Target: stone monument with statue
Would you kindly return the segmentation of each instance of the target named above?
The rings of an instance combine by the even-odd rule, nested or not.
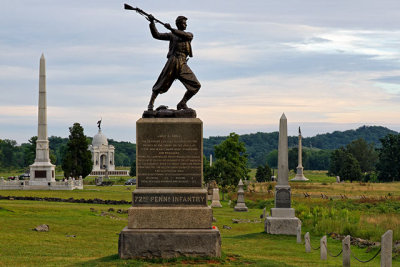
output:
[[[277,234],[296,235],[297,229],[301,224],[301,222],[295,215],[295,210],[291,206],[291,189],[288,180],[289,169],[288,166],[288,146],[287,123],[287,119],[284,113],[280,118],[279,131],[278,158],[278,175],[277,184],[275,187],[275,207],[271,209],[271,216],[267,217],[265,221],[265,231],[270,234]]]
[[[170,41],[170,50],[167,63],[153,89],[153,93],[148,108],[136,123],[136,140],[137,186],[132,195],[132,205],[129,209],[128,216],[128,226],[123,229],[119,236],[119,256],[124,259],[133,258],[170,258],[182,256],[194,256],[217,257],[221,255],[221,239],[219,230],[212,227],[212,209],[207,206],[207,190],[202,187],[203,181],[203,122],[197,118],[194,110],[187,107],[185,102],[195,94],[187,87],[193,87],[195,83],[200,87],[199,82],[193,82],[195,77],[193,73],[186,76],[188,68],[186,61],[186,57],[191,55],[190,42],[194,35],[185,32],[187,19],[181,15],[176,22],[178,29],[174,29],[168,24],[162,24],[171,32],[161,34],[157,32],[154,24],[155,18],[140,9],[125,5],[127,10],[135,10],[146,17],[150,22],[150,28],[154,38]],[[179,79],[190,91],[178,105],[176,110],[169,110],[163,106],[154,111],[153,104],[157,93],[166,92],[174,79]],[[170,77],[165,73],[173,70],[174,76]]]
[[[298,144],[298,163],[296,175],[291,181],[307,181],[310,179],[307,179],[304,175],[303,171],[304,169],[302,165],[302,136],[300,127],[299,126]]]

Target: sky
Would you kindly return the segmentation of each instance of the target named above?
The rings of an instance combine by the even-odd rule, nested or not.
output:
[[[304,136],[312,136],[337,130],[355,129],[363,125],[380,125],[400,132],[400,0],[338,0],[332,1],[310,0],[251,0],[153,1],[137,0],[126,3],[139,7],[164,22],[173,24],[178,15],[188,16],[187,29],[195,35],[192,42],[193,56],[188,63],[203,87],[188,103],[202,121],[205,137],[227,135],[232,131],[241,134],[278,131],[280,117],[284,112],[288,120],[289,135],[295,135],[300,125]],[[48,135],[67,137],[72,123],[79,122],[83,127],[87,136],[97,134],[97,121],[102,118],[102,131],[110,139],[135,142],[135,124],[147,107],[152,88],[167,59],[168,42],[156,40],[151,37],[146,19],[135,12],[122,9],[125,1],[107,0],[1,0],[0,26],[0,139],[11,139],[23,144],[37,134],[37,115],[39,72],[39,60],[42,52],[46,59],[48,119]],[[164,105],[175,108],[186,88],[176,80],[170,90],[156,99],[155,106]],[[157,23],[158,31],[165,32],[169,31]]]

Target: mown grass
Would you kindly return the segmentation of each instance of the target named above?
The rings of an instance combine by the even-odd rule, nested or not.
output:
[[[1,190],[0,195],[5,196],[18,196],[41,197],[54,197],[66,199],[70,198],[79,199],[90,199],[99,198],[105,200],[121,200],[132,201],[132,192],[135,188],[135,186],[103,186],[85,185],[83,190],[77,190],[67,191],[61,190],[57,191],[43,190],[31,190],[27,191],[21,190]]]
[[[305,254],[304,245],[296,243],[296,237],[269,235],[264,232],[264,225],[258,216],[262,213],[260,209],[251,209],[246,213],[234,212],[224,200],[222,209],[214,209],[214,217],[218,220],[214,224],[220,229],[222,240],[222,248],[223,254],[221,259],[176,259],[167,261],[153,260],[148,261],[138,260],[122,260],[117,257],[118,233],[127,225],[127,214],[119,214],[107,209],[128,209],[127,205],[119,206],[84,204],[1,200],[0,205],[0,238],[0,265],[9,266],[120,266],[124,265],[139,266],[245,266],[341,266],[341,257],[336,258],[328,257],[327,261],[320,261],[319,251]],[[367,259],[373,256],[374,250],[368,253],[364,250],[352,246],[352,250],[357,257]],[[328,238],[328,247],[333,255],[341,250],[341,243]],[[36,232],[31,230],[39,224],[47,224],[51,227],[49,232]],[[359,264],[352,259],[352,266],[379,266],[379,257],[369,264]],[[317,248],[320,236],[312,236],[312,245]],[[250,223],[233,223],[232,219],[250,220]],[[224,229],[224,225],[230,226],[232,230]],[[400,263],[395,259],[393,266]]]
[[[154,260],[150,261],[132,260],[119,260],[118,255],[118,234],[127,224],[127,214],[121,214],[107,210],[110,208],[127,210],[130,205],[105,205],[32,201],[0,200],[0,266],[121,266],[125,265],[138,266],[276,266],[341,266],[341,257],[335,258],[328,257],[328,261],[320,261],[319,252],[305,253],[303,245],[297,244],[295,236],[281,236],[269,235],[264,232],[264,225],[259,216],[265,206],[268,212],[273,205],[273,189],[268,193],[268,186],[274,187],[274,183],[260,183],[255,186],[256,192],[245,194],[246,202],[250,210],[246,213],[233,212],[234,200],[228,208],[228,198],[235,199],[235,193],[226,194],[222,209],[214,208],[214,216],[217,220],[214,224],[219,228],[222,238],[222,257],[218,259],[193,259],[181,258],[170,260]],[[306,173],[306,177],[312,177],[313,182],[291,183],[293,195],[292,204],[296,211],[296,215],[302,220],[303,233],[310,232],[313,247],[318,247],[320,236],[334,232],[379,241],[382,234],[389,229],[394,230],[394,240],[400,240],[400,183],[376,184],[314,182],[325,177],[325,173],[314,172]],[[85,199],[124,200],[130,201],[134,186],[116,186],[98,187],[85,185],[84,190],[64,191],[22,191],[16,190],[0,191],[0,195],[50,197]],[[365,260],[371,258],[376,250],[367,253],[365,249],[360,249],[352,246],[352,250],[357,257]],[[341,242],[328,238],[328,246],[332,254],[337,254],[341,248]],[[40,224],[50,224],[50,232],[40,233],[30,230]],[[352,259],[352,266],[379,266],[379,256],[369,264],[361,264]],[[250,220],[250,222],[235,224],[232,219]],[[394,259],[393,266],[400,266],[400,255]],[[341,199],[340,194],[346,194],[350,199]],[[320,198],[320,193],[328,196],[328,200]],[[303,192],[307,192],[313,197],[305,198]],[[225,229],[224,224],[232,229]],[[367,198],[359,198],[363,194]]]

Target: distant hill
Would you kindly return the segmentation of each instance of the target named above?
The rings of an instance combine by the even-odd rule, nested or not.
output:
[[[373,143],[378,149],[381,145],[379,140],[388,134],[398,134],[397,132],[381,126],[362,126],[355,130],[340,131],[324,134],[319,134],[313,137],[303,138],[303,146],[321,149],[335,149],[348,144],[354,140],[361,138],[365,139],[369,143]],[[258,132],[259,133],[241,135],[240,140],[244,142],[249,156],[249,166],[252,168],[265,164],[266,156],[278,147],[279,132],[266,133]],[[212,153],[214,157],[214,146],[219,144],[228,137],[227,136],[210,137],[204,139],[204,153],[207,157]],[[290,136],[288,139],[288,143],[289,147],[293,147],[297,146],[298,138],[297,136]]]

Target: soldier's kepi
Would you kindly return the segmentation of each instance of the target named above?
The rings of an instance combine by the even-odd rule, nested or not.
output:
[[[167,55],[168,60],[165,65],[152,89],[152,94],[148,106],[148,110],[152,111],[154,107],[154,102],[157,96],[168,91],[175,79],[180,80],[187,90],[182,99],[177,105],[177,110],[188,109],[187,105],[187,101],[193,97],[199,90],[201,86],[195,75],[187,64],[188,57],[192,57],[192,53],[191,42],[193,38],[193,34],[185,31],[187,26],[187,18],[183,16],[178,16],[176,19],[176,23],[177,29],[172,28],[168,23],[162,25],[172,32],[166,33],[159,33],[154,22],[156,20],[151,14],[147,17],[150,22],[150,30],[152,35],[155,39],[169,41],[169,51]]]

